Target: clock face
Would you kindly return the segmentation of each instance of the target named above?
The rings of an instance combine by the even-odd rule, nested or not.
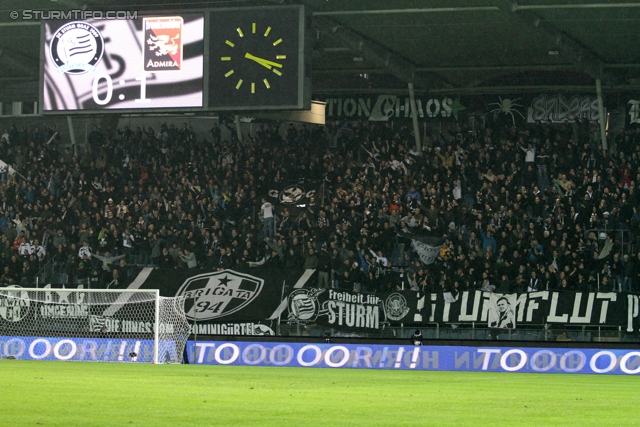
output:
[[[235,34],[224,41],[228,48],[228,55],[219,57],[223,67],[228,64],[229,70],[224,73],[224,77],[231,80],[231,84],[235,84],[235,89],[245,94],[255,95],[257,91],[268,91],[272,89],[271,81],[281,78],[287,70],[287,56],[283,48],[288,42],[277,36],[277,30],[273,31],[273,27],[258,28],[257,22],[252,22],[249,29],[238,26]],[[255,81],[262,77],[261,81]]]
[[[301,90],[304,66],[301,55],[304,45],[304,16],[299,7],[265,7],[263,8],[216,10],[211,12],[209,65],[210,69],[209,105],[212,109],[247,110],[301,108]]]

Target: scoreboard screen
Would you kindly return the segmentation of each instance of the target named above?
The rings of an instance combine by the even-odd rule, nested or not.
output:
[[[67,112],[95,112],[104,110],[177,109],[199,109],[203,108],[204,32],[204,13],[142,16],[129,20],[49,21],[44,22],[43,69],[41,88],[41,103],[43,113]]]

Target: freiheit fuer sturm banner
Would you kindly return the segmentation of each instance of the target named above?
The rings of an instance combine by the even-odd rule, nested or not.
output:
[[[241,342],[207,341],[188,344],[189,360],[198,364],[256,366],[270,366],[410,370],[494,372],[505,372],[585,374],[607,374],[638,375],[640,371],[640,351],[635,350],[505,347],[501,348],[456,346],[414,346],[378,345]]]

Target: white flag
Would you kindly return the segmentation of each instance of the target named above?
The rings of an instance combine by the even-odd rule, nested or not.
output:
[[[15,172],[14,168],[9,165],[3,161],[1,159],[0,162],[0,173],[7,173],[7,172],[11,175],[13,175]]]
[[[412,246],[419,256],[421,260],[425,265],[429,265],[433,263],[437,257],[443,245],[434,246],[424,243],[416,239],[412,239]]]

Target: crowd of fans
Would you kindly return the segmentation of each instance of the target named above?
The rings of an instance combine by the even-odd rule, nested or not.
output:
[[[92,129],[87,146],[75,157],[65,137],[50,125],[29,129],[11,126],[0,136],[0,159],[5,162],[0,209],[0,283],[30,285],[41,273],[96,287],[121,286],[134,266],[213,270],[261,265],[276,269],[316,268],[319,286],[377,292],[398,288],[448,293],[473,289],[501,292],[524,292],[536,290],[566,290],[637,291],[640,286],[640,252],[633,252],[640,232],[640,201],[636,185],[640,179],[640,129],[627,129],[609,137],[610,150],[602,150],[597,124],[582,121],[560,124],[541,123],[514,125],[498,116],[484,117],[474,131],[460,124],[425,137],[420,150],[416,147],[412,127],[403,123],[335,122],[322,126],[265,123],[239,140],[232,122],[214,126],[207,138],[199,138],[188,125],[163,124],[156,128]],[[316,192],[296,204],[284,204],[269,191],[297,183]],[[443,244],[433,265],[424,265],[411,244],[414,238],[438,240]],[[223,126],[229,127],[231,138],[221,138]]]

